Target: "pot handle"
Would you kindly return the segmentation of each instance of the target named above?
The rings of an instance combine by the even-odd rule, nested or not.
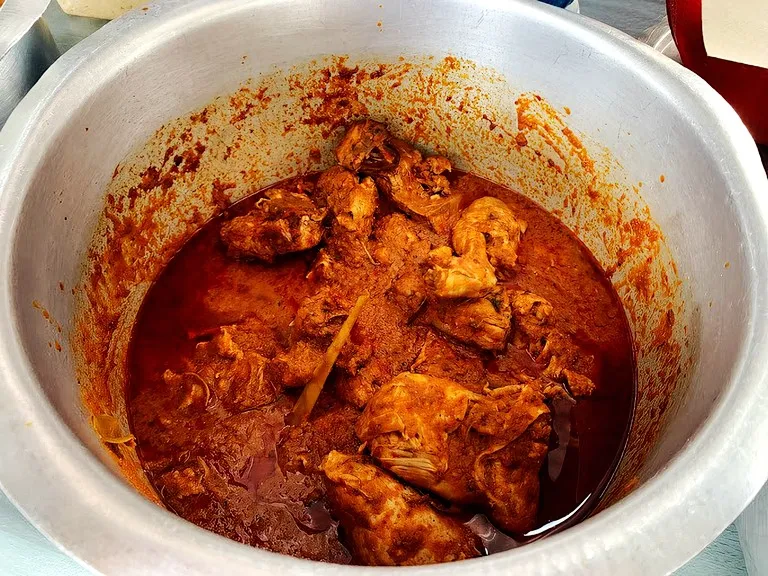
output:
[[[5,0],[0,9],[0,58],[4,57],[7,52],[15,45],[42,15],[51,0]]]
[[[673,38],[668,18],[666,15],[660,21],[646,29],[637,39],[679,63],[681,63],[680,55]]]

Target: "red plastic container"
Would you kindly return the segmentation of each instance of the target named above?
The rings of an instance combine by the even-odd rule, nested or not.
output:
[[[736,63],[707,56],[703,41],[701,0],[667,0],[667,9],[672,32],[684,65],[700,75],[730,103],[739,114],[757,142],[768,144],[768,69]]]

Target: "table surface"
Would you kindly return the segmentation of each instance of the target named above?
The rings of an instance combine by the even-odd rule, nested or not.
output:
[[[0,491],[0,575],[15,576],[81,576],[89,572],[57,548],[43,535],[24,519]],[[637,37],[665,17],[665,0],[580,0],[581,13],[604,22]],[[743,575],[747,573],[736,527],[732,525],[714,542],[677,572],[675,576],[730,575]],[[103,25],[104,21],[66,16],[54,0],[46,12],[45,18],[61,51],[65,51]]]

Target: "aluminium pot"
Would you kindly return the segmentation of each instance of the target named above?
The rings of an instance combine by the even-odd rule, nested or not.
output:
[[[124,574],[381,573],[373,568],[343,567],[300,560],[245,546],[198,528],[149,501],[155,498],[132,453],[108,451],[90,425],[92,414],[108,411],[126,425],[123,389],[126,339],[140,296],[182,240],[216,209],[210,186],[232,170],[231,200],[280,178],[328,164],[341,119],[365,113],[388,121],[397,133],[447,155],[459,166],[520,190],[557,214],[586,244],[609,273],[628,312],[638,356],[637,410],[625,454],[597,512],[581,523],[525,547],[461,563],[468,574],[664,574],[680,566],[715,538],[745,507],[768,478],[768,281],[768,184],[754,142],[734,111],[699,78],[625,35],[578,15],[524,1],[463,0],[400,2],[275,0],[168,0],[112,22],[61,57],[15,110],[0,138],[0,486],[34,524],[71,555],[99,572]],[[138,186],[149,167],[162,162],[167,148],[197,154],[194,170],[161,187]],[[353,76],[359,79],[359,97],[334,99],[333,90]],[[415,574],[451,574],[459,567],[451,564],[398,570]],[[136,223],[151,223],[152,237],[139,243]],[[310,160],[291,158],[289,152],[318,148]]]

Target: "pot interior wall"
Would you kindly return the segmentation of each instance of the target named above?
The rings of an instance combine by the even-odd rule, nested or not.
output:
[[[740,221],[724,195],[711,192],[726,187],[716,162],[672,92],[650,91],[642,72],[580,45],[580,29],[574,25],[565,34],[519,25],[499,7],[501,26],[444,17],[414,3],[406,20],[395,8],[346,5],[329,24],[302,14],[289,13],[276,4],[225,22],[226,11],[195,22],[175,22],[185,29],[183,42],[169,26],[164,40],[145,46],[140,34],[127,50],[135,55],[117,71],[109,66],[116,53],[103,53],[104,76],[70,81],[86,97],[41,154],[17,229],[13,272],[19,332],[47,397],[78,437],[110,467],[149,497],[154,497],[131,448],[106,449],[90,426],[91,414],[112,414],[127,426],[123,393],[126,344],[135,313],[149,284],[183,241],[227,200],[235,200],[281,178],[328,165],[343,122],[365,114],[387,121],[397,134],[450,157],[456,165],[521,191],[558,215],[590,248],[611,277],[626,307],[636,342],[639,372],[637,414],[625,457],[605,503],[614,502],[661,470],[706,419],[729,377],[742,333],[739,312],[725,306],[742,298],[747,273],[739,247]]]

